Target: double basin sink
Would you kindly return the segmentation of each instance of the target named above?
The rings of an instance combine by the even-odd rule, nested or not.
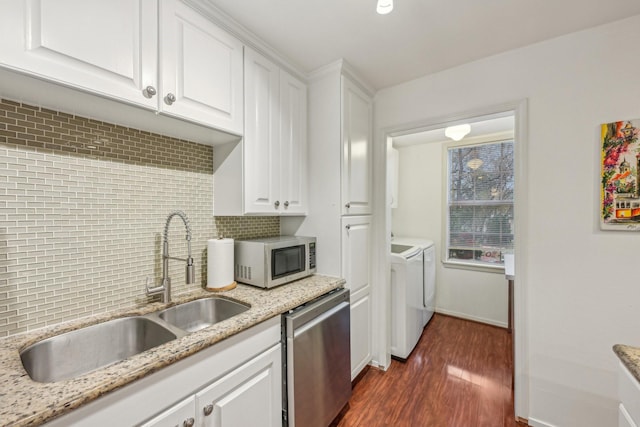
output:
[[[29,346],[20,353],[22,363],[30,377],[35,381],[45,383],[71,379],[127,358],[235,316],[249,309],[248,305],[216,297],[211,297],[188,302],[142,316],[127,317],[115,319],[48,338]]]

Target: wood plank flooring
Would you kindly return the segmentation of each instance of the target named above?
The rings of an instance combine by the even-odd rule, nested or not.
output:
[[[418,344],[405,363],[393,359],[390,367],[386,372],[373,368],[369,369],[356,383],[349,403],[333,423],[331,427],[373,427],[377,426],[410,427],[519,427],[527,425],[516,423],[513,412],[511,336],[505,329],[436,314],[426,327]]]

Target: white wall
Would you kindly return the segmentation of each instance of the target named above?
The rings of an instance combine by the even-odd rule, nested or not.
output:
[[[403,124],[528,98],[529,138],[527,164],[528,176],[527,223],[522,225],[528,240],[519,262],[525,267],[517,277],[516,286],[526,287],[528,322],[529,398],[527,415],[533,425],[596,427],[617,425],[616,408],[616,357],[610,348],[615,342],[640,346],[640,286],[637,281],[638,233],[599,231],[599,124],[640,117],[640,15],[624,20],[485,59],[380,91],[376,101],[376,125],[379,130]]]
[[[434,241],[436,248],[436,311],[442,313],[505,327],[508,321],[508,294],[507,283],[503,274],[447,268],[441,264],[443,223],[443,143],[423,143],[398,148],[399,154],[399,172],[398,207],[392,210],[392,231],[397,236],[419,237]]]

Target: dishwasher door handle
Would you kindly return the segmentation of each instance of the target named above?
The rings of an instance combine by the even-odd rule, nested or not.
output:
[[[331,309],[325,312],[311,321],[305,324],[301,328],[294,329],[293,334],[294,338],[298,336],[302,335],[308,330],[316,326],[342,309],[346,306],[350,306],[348,302],[342,302]]]

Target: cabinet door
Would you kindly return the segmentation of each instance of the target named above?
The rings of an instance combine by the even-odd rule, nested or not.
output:
[[[197,427],[253,427],[257,426],[272,427],[280,427],[282,423],[282,393],[281,356],[281,346],[278,344],[218,380],[207,388],[196,394]]]
[[[625,404],[620,403],[618,409],[618,427],[637,427],[637,426],[626,409],[624,405]]]
[[[281,213],[286,214],[305,214],[307,210],[307,136],[306,132],[307,98],[307,89],[304,83],[285,72],[281,70],[280,75],[280,166],[280,183],[282,204]]]
[[[0,61],[3,65],[68,86],[153,109],[157,108],[157,96],[145,97],[142,90],[148,86],[157,87],[157,2],[144,0],[59,0],[53,1],[37,0],[3,1],[0,17]]]
[[[243,130],[243,62],[241,42],[212,23],[201,15],[178,0],[160,0],[160,49],[161,53],[160,74],[161,87],[159,95],[161,99],[159,109],[164,113],[240,135]]]
[[[282,210],[283,202],[279,197],[280,185],[279,122],[279,68],[273,63],[259,54],[247,48],[245,52],[245,126],[244,145],[245,213],[266,213],[277,214]]]
[[[342,172],[342,215],[359,214],[370,214],[372,210],[371,202],[372,162],[372,103],[370,98],[350,80],[342,76]]]
[[[352,381],[372,359],[371,342],[371,300],[368,292],[363,292],[351,296],[351,377]]]
[[[192,396],[171,407],[149,421],[141,425],[140,427],[182,427],[193,426],[195,423],[195,396]]]
[[[342,222],[343,229],[342,232],[342,276],[346,281],[346,285],[353,294],[363,289],[369,288],[370,280],[370,266],[371,220],[370,216],[343,217]]]
[[[370,252],[371,230],[371,217],[367,216],[343,217],[342,222],[342,275],[346,281],[346,286],[351,290],[351,357],[352,379],[370,362],[372,356],[371,345],[371,321],[370,278],[371,256]]]

